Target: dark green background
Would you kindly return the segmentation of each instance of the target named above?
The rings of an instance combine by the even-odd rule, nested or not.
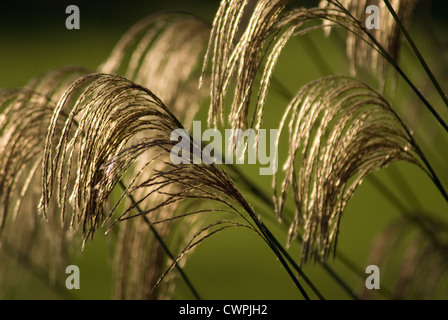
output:
[[[67,2],[55,0],[25,3],[14,1],[0,3],[0,87],[21,87],[31,78],[47,70],[67,65],[82,65],[94,70],[108,56],[114,45],[129,27],[146,16],[164,10],[187,11],[198,15],[211,22],[219,1],[104,1],[75,1]],[[221,233],[197,248],[188,261],[185,269],[203,297],[207,299],[295,299],[301,297],[287,275],[265,244],[249,232],[233,230]],[[343,217],[339,243],[340,250],[350,257],[361,268],[365,268],[370,245],[375,235],[400,214],[371,183],[367,182],[362,185],[349,205]],[[110,249],[106,238],[98,233],[96,239],[74,258],[72,262],[81,268],[81,290],[71,293],[74,298],[97,299],[110,299],[112,281]],[[433,68],[437,68],[440,61],[446,64],[447,52],[434,52],[429,40],[434,37],[448,48],[447,16],[448,3],[444,1],[433,1],[431,6],[422,6],[411,29]],[[294,39],[287,47],[276,70],[276,75],[294,93],[305,83],[322,76],[301,39]],[[442,215],[448,212],[448,207],[429,180],[418,170],[408,165],[396,164],[392,170],[398,168],[427,210]],[[325,39],[320,31],[312,37],[334,72],[347,74],[347,60],[343,46],[333,39]],[[328,299],[344,299],[349,297],[321,269],[309,264],[304,269]],[[8,292],[7,298],[58,298],[37,280],[19,283]],[[267,127],[278,127],[278,117],[287,103],[278,94],[272,93],[265,118]],[[429,150],[440,150],[446,160],[446,137],[436,136],[435,140],[426,140],[425,128],[432,124],[426,117],[417,134]],[[78,5],[81,12],[81,29],[68,31],[65,27],[65,7],[70,4]],[[329,261],[355,290],[363,286],[363,281],[337,262]],[[374,175],[399,195],[401,187],[389,174],[388,169]],[[245,171],[269,194],[271,183],[270,178],[260,178],[256,176],[258,168],[246,167]],[[413,98],[400,82],[396,94],[388,97],[392,101],[405,101]],[[414,69],[410,54],[405,54],[402,60],[408,63],[411,74],[418,78],[423,77],[420,69]],[[180,282],[175,298],[191,298],[186,288]],[[436,167],[446,182],[448,173],[443,161],[438,161]],[[298,247],[292,246],[290,251],[293,256],[299,257]],[[402,200],[412,206],[413,200],[402,195]],[[433,34],[428,35],[426,28],[430,23]],[[296,1],[305,5],[316,2],[310,1]],[[401,105],[397,107],[405,115],[405,106]],[[285,240],[284,233],[278,232],[279,239]],[[273,229],[277,231],[276,223],[269,223]],[[206,109],[198,117],[204,116]],[[255,207],[260,205],[254,200]]]

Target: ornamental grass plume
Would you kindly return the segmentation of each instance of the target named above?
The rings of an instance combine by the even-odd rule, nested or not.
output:
[[[379,298],[362,288],[358,294],[351,284],[338,274],[331,263],[335,258],[363,278],[354,263],[340,252],[338,242],[346,210],[362,183],[383,169],[392,170],[398,164],[410,165],[427,179],[447,202],[446,177],[436,165],[417,126],[406,121],[396,99],[387,95],[387,75],[390,68],[416,101],[421,112],[430,112],[432,124],[446,135],[448,126],[440,107],[426,97],[428,90],[448,107],[448,98],[407,29],[418,4],[416,0],[349,1],[323,0],[309,8],[290,0],[221,0],[212,24],[192,14],[173,12],[152,15],[142,20],[126,32],[103,63],[94,70],[73,66],[55,69],[32,79],[22,88],[0,90],[0,256],[9,262],[0,265],[5,275],[1,280],[5,288],[18,278],[9,277],[16,265],[22,265],[65,297],[66,291],[59,279],[71,256],[94,241],[98,232],[104,232],[112,247],[113,299],[172,299],[178,282],[183,281],[191,297],[199,299],[207,296],[185,270],[186,258],[208,239],[229,229],[250,230],[271,252],[303,299],[325,299],[326,292],[316,286],[301,266],[321,268],[350,298]],[[384,294],[391,299],[421,299],[446,297],[446,224],[417,210],[410,211],[403,205],[398,205],[399,211],[406,220],[387,229],[375,242],[369,261],[397,275],[386,284]],[[188,130],[208,104],[208,128],[254,129],[258,136],[269,116],[280,134],[273,145],[285,151],[279,159],[284,166],[272,176],[272,186],[266,189],[263,178],[249,176],[235,164],[217,164],[202,153],[205,147],[191,137]],[[282,83],[276,69],[293,40],[329,30],[345,37],[347,69],[344,74],[333,72],[282,91],[285,102],[273,104],[269,97]],[[423,93],[411,77],[409,67],[398,61],[405,41],[423,69],[428,85]],[[381,29],[369,30],[365,23],[367,5],[376,5],[380,11]],[[388,187],[374,184],[395,205],[399,200]],[[364,77],[361,68],[380,81],[373,83]],[[290,62],[305,71],[304,60]],[[420,232],[406,232],[409,222]],[[409,198],[408,187],[398,190]],[[173,154],[186,161],[172,162]],[[185,149],[178,150],[179,143],[184,143]],[[214,157],[225,157],[216,150]],[[173,140],[173,132],[182,134]],[[271,232],[272,220],[277,232]],[[298,245],[299,251],[289,249]]]

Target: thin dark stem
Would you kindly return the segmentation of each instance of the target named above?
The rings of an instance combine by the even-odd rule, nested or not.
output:
[[[338,0],[327,0],[331,3],[333,3],[342,10],[357,23],[359,27],[370,39],[375,45],[378,51],[397,71],[414,91],[427,108],[446,131],[448,133],[448,126],[441,116],[437,112],[423,94],[407,76],[397,63],[388,52],[366,28],[345,8],[342,5]],[[424,59],[407,31],[404,27],[396,13],[388,0],[383,0],[391,13],[410,43],[411,46],[433,82],[446,105],[448,106],[448,98],[444,93],[432,72]],[[417,144],[414,141],[414,146],[425,165],[429,171],[428,175],[434,183],[444,198],[448,203],[448,193],[426,157]],[[410,138],[413,140],[412,136],[408,130],[406,129]]]
[[[291,270],[288,264],[282,254],[282,252],[286,252],[279,243],[275,237],[269,230],[263,222],[258,218],[256,214],[250,206],[245,202],[241,204],[251,218],[253,220],[260,231],[265,241],[272,250],[279,260],[285,269],[292,279],[298,289],[306,300],[310,299],[308,295],[294,274]],[[262,193],[259,189],[246,178],[243,175],[235,166],[229,164],[228,166],[246,185],[252,192],[260,197],[262,197],[264,201],[270,202],[269,198]],[[317,289],[311,282],[298,265],[296,269],[310,287],[316,294],[320,298],[318,299],[323,299],[323,297]],[[222,154],[216,153],[215,155],[220,158],[223,163],[224,163]],[[289,255],[285,255],[290,259]],[[274,204],[271,202],[272,206]]]
[[[360,297],[355,293],[353,291],[350,287],[348,287],[341,277],[333,270],[326,264],[322,264],[322,266],[328,273],[332,275],[332,276],[345,291],[355,300],[360,300]]]
[[[320,292],[310,280],[299,266],[289,254],[278,241],[272,233],[266,228],[269,234],[275,243],[275,244],[279,249],[280,251],[299,274],[310,287],[320,300],[326,300],[322,294]]]
[[[389,11],[392,15],[397,24],[404,35],[416,56],[433,84],[447,107],[448,107],[448,98],[441,87],[434,74],[431,70],[429,66],[416,45],[406,28],[404,26],[394,9],[390,4],[389,0],[383,0],[387,7]]]
[[[135,200],[133,196],[129,194],[126,195],[130,200],[134,206],[142,215],[141,216],[152,232],[170,259],[175,260],[175,258],[166,244],[152,224],[146,216],[142,214],[143,211]],[[201,300],[200,296],[190,280],[185,273],[181,267],[176,263],[175,267],[178,271],[184,281],[196,300]],[[127,190],[126,185],[120,180],[118,183],[124,192]],[[138,86],[137,87],[145,90],[145,92],[151,93],[146,89],[142,87]],[[170,113],[174,119],[178,120],[177,119]],[[77,126],[79,124],[75,121],[74,121]],[[180,122],[177,123],[181,126]]]
[[[293,281],[294,283],[301,293],[305,300],[310,300],[308,295],[292,271],[289,266],[276,244],[276,240],[273,240],[273,236],[268,229],[260,219],[258,219],[255,213],[252,209],[247,203],[242,203],[243,206],[257,226],[263,235],[266,242],[272,250],[279,260]]]
[[[141,216],[152,232],[170,259],[175,260],[175,258],[166,244],[152,224],[146,216],[142,214],[143,211],[135,200],[133,196],[129,194],[126,195],[130,200],[134,206],[142,215]],[[182,278],[193,295],[197,300],[201,300],[200,296],[190,280],[185,273],[181,267],[177,263],[175,266]],[[124,192],[127,190],[126,185],[120,180],[118,183]],[[151,92],[143,87],[136,85],[139,88],[143,90],[149,94],[151,94]],[[167,110],[172,117],[172,118],[176,120],[178,125],[182,127],[179,121],[173,116],[167,108]],[[74,123],[78,126],[78,122],[74,119]]]
[[[159,242],[170,259],[175,260],[174,256],[160,235],[145,215],[141,215],[142,218],[148,226],[153,234]],[[181,267],[176,263],[175,267],[190,290],[193,295],[197,300],[201,300],[199,295],[197,291],[190,280],[185,273]],[[127,196],[138,211],[141,213],[143,212],[131,194],[127,194]],[[126,191],[127,189],[124,183],[120,179],[119,184],[123,191]]]
[[[329,2],[334,4],[356,23],[359,28],[367,35],[369,39],[373,42],[374,46],[369,43],[369,42],[362,38],[360,38],[370,45],[382,55],[396,70],[404,80],[411,88],[426,107],[444,129],[448,133],[448,125],[444,120],[437,112],[431,104],[419,89],[418,89],[388,52],[368,30],[363,26],[361,22],[354,17],[338,0],[328,0]],[[352,32],[354,31],[348,30]]]
[[[423,94],[413,83],[407,76],[401,68],[395,63],[391,57],[389,61],[394,67],[397,71],[402,77],[405,81],[409,85],[419,98],[424,104],[430,112],[444,129],[447,133],[448,131],[448,126],[446,122],[444,120],[437,112]]]
[[[437,188],[445,199],[448,204],[448,194],[439,178],[438,177],[431,165],[424,154],[419,147],[415,144],[415,146],[420,157],[424,163],[427,169],[429,170],[428,175],[432,180],[436,186]]]
[[[253,191],[253,194],[257,195],[260,200],[271,209],[274,209],[274,204],[270,198],[259,188],[246,177],[234,166],[230,165],[226,167],[230,168],[245,186],[249,190]],[[303,271],[290,255],[272,234],[269,230],[268,230],[277,246],[282,253],[298,273],[302,276],[304,280],[310,287],[319,298],[323,300],[324,298],[316,287],[303,272]],[[331,270],[331,267],[327,265],[324,269],[333,278],[337,273],[328,271]],[[335,278],[336,282],[339,283],[344,280]],[[345,290],[349,286],[346,284],[344,284],[343,289]],[[283,226],[287,222],[285,218],[283,221]],[[338,258],[340,254],[336,254],[336,258]],[[352,294],[349,291],[346,292],[350,295]],[[318,264],[322,267],[324,265]]]
[[[447,131],[448,127],[444,121],[435,110],[429,102],[418,89],[410,80],[404,72],[388,54],[383,48],[383,53],[382,53],[397,70],[405,80],[411,87],[429,110]],[[323,267],[349,294],[352,298],[359,299],[359,298],[342,280],[328,265],[324,264]],[[252,184],[243,178],[243,182],[253,191],[256,195],[260,195],[261,200],[270,206],[273,202],[261,192],[258,187]],[[427,158],[422,158],[432,175],[431,178],[444,196],[446,199],[446,193],[442,185],[426,159]],[[283,86],[281,82],[274,78],[272,80],[273,84],[284,97],[288,98],[288,90]],[[284,249],[277,243],[277,245],[288,260],[293,266],[297,266]],[[381,45],[373,37],[372,41],[375,41],[380,51],[382,49]],[[237,169],[231,166],[232,170],[238,174]],[[396,199],[391,199],[395,202]]]
[[[446,132],[448,132],[448,125],[432,106],[423,94],[407,76],[388,52],[368,30],[363,26],[361,22],[354,17],[338,0],[328,0],[329,2],[334,4],[356,23],[359,28],[365,33],[374,44],[374,46],[364,39],[363,39],[367,44],[371,45],[373,49],[377,50],[397,71],[413,90],[428,109],[433,115]],[[416,143],[414,141],[414,145],[419,155],[429,171],[428,174],[447,202],[448,202],[448,194],[426,157]],[[406,128],[411,139],[413,140],[412,136]],[[400,122],[401,118],[399,118]]]
[[[326,300],[321,293],[292,258],[289,254],[283,247],[269,229],[264,225],[264,229],[266,230],[268,236],[272,240],[274,244],[280,251],[312,290],[316,294],[320,300]],[[254,194],[272,209],[275,207],[272,201],[267,195],[248,179],[233,165],[227,166],[237,175],[241,182],[243,182],[246,188]]]

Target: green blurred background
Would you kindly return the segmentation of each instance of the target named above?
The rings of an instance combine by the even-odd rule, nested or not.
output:
[[[29,3],[3,0],[0,4],[0,87],[19,87],[25,85],[28,80],[48,70],[68,65],[82,65],[93,70],[106,59],[115,44],[132,25],[148,15],[165,10],[185,11],[196,14],[211,22],[220,1],[172,1],[57,1],[30,1]],[[299,299],[300,295],[275,257],[261,240],[248,231],[230,230],[219,234],[197,247],[184,268],[204,299]],[[365,269],[370,247],[375,235],[400,216],[398,210],[371,181],[366,181],[357,192],[343,216],[338,248],[361,269]],[[290,91],[295,92],[305,83],[323,76],[309,43],[310,39],[335,74],[348,74],[348,65],[344,45],[338,37],[325,38],[319,30],[306,39],[293,39],[284,52],[276,69],[276,76]],[[445,88],[447,88],[448,30],[448,3],[444,1],[425,1],[420,5],[411,27],[412,33]],[[69,293],[69,297],[76,299],[110,299],[112,290],[111,249],[106,237],[99,232],[91,243],[70,262],[79,266],[81,271],[81,289]],[[409,165],[397,164],[373,175],[388,187],[387,191],[397,195],[412,208],[416,208],[412,193],[404,193],[402,181],[396,179],[397,170],[404,177],[407,185],[417,196],[424,209],[445,218],[448,207],[436,189],[425,175]],[[416,121],[406,108],[417,100],[400,80],[396,90],[387,96],[406,121],[414,121],[416,134],[444,182],[448,182],[448,172],[446,164],[448,157],[447,138],[437,130],[431,130],[434,126],[431,117],[424,111]],[[52,291],[36,278],[31,277],[26,281],[20,281],[7,289],[6,297],[12,299],[40,299],[67,298]],[[320,268],[312,264],[303,268],[327,299],[347,299],[347,294]],[[265,117],[265,127],[278,127],[279,116],[288,102],[272,90]],[[405,45],[401,59],[418,85],[425,85],[426,78],[415,62],[409,49]],[[65,26],[65,7],[70,4],[78,4],[81,14],[81,30],[67,30]],[[329,262],[354,290],[361,288],[365,282],[337,261]],[[243,170],[269,195],[271,179],[256,177],[258,169],[248,166]],[[180,280],[174,299],[192,298]],[[285,242],[285,234],[273,219],[268,223],[281,241]],[[246,192],[243,192],[261,212],[267,212],[265,208]],[[291,245],[290,252],[295,257],[299,257],[299,246]],[[442,110],[436,96],[429,91],[429,98]],[[309,6],[317,1],[295,1],[300,5]],[[204,119],[207,110],[203,109],[196,119]],[[365,74],[365,81],[372,78]],[[281,148],[280,154],[286,154]]]

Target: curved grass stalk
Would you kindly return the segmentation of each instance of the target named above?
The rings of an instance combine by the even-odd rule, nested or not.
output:
[[[272,73],[273,68],[275,65],[281,50],[292,35],[301,33],[305,33],[308,29],[299,30],[305,22],[318,18],[334,22],[352,32],[357,30],[368,33],[369,37],[374,38],[371,34],[367,32],[365,27],[348,12],[345,8],[341,7],[335,11],[318,9],[308,10],[301,9],[289,12],[285,15],[279,18],[274,30],[264,31],[263,35],[255,41],[266,40],[270,32],[274,37],[278,37],[268,58],[265,68],[261,83],[261,88],[259,92],[257,106],[254,110],[258,110],[258,119],[256,128],[260,128],[262,117],[265,98]],[[443,196],[447,199],[447,194],[443,186],[432,168],[426,158],[413,140],[408,131],[404,130],[403,137],[407,135],[410,146],[414,153],[418,153],[420,159],[426,168],[426,172],[440,191]],[[227,70],[222,70],[221,73],[217,73],[217,77],[223,82],[225,87],[228,82],[233,71],[232,67],[236,64],[235,59],[241,59],[240,62],[245,61],[239,50],[247,50],[248,43],[241,40],[235,47],[233,56],[228,59]],[[240,103],[242,101],[236,93],[230,117],[234,119],[232,125],[244,123],[247,115],[247,108]],[[249,64],[253,69],[253,74],[246,73],[248,84],[251,89],[253,81],[253,76],[258,69],[258,64]],[[254,30],[258,30],[256,24],[247,29],[248,35]],[[395,119],[399,126],[404,127],[403,123],[399,119],[395,114]],[[281,214],[283,200],[280,199],[278,210]],[[220,90],[217,94],[224,96],[226,90]],[[374,42],[381,50],[386,51],[378,42]],[[221,109],[219,106],[215,109],[212,102],[211,111]],[[300,210],[304,213],[311,208],[305,207]],[[216,21],[221,21],[218,19],[227,19],[219,14]],[[385,135],[389,134],[394,135],[393,131],[384,131]],[[323,210],[322,207],[312,209],[316,212]],[[282,187],[285,191],[288,185],[294,181],[291,181]],[[274,14],[267,19],[273,18],[274,19],[278,16]],[[254,11],[253,16],[254,20],[258,12]],[[254,59],[259,59],[264,55],[259,55]],[[317,151],[317,147],[313,147],[312,152]],[[281,34],[275,32],[285,29]],[[374,130],[372,126],[372,136],[375,136]],[[223,99],[218,97],[216,101],[220,101]],[[299,225],[299,221],[295,221],[295,225]],[[240,76],[237,81],[243,81]],[[219,45],[214,44],[215,50]],[[239,115],[233,118],[232,114]],[[312,172],[311,166],[307,169]],[[286,195],[284,190],[282,197]],[[322,239],[318,241],[327,242]],[[312,26],[309,30],[315,29]],[[238,104],[238,108],[233,107]],[[429,109],[433,108],[429,104]],[[241,125],[236,125],[236,127],[241,127]],[[300,199],[295,201],[300,203]],[[341,203],[346,203],[343,199]],[[350,194],[353,190],[346,193]],[[294,144],[294,141],[289,142]],[[392,110],[389,111],[394,114]],[[373,46],[366,41],[369,45]],[[389,56],[392,61],[393,59]],[[218,63],[223,64],[223,62]]]
[[[149,88],[171,108],[176,117],[186,124],[190,124],[199,106],[206,97],[203,89],[197,90],[197,80],[199,76],[200,59],[205,49],[210,31],[209,24],[196,16],[180,12],[168,12],[147,17],[132,27],[119,41],[106,61],[98,68],[100,72],[118,74],[145,87]],[[142,251],[136,263],[126,258],[128,266],[121,262],[122,268],[133,268],[135,276],[130,282],[138,283],[137,276],[147,279],[147,265],[160,265],[160,247],[164,249],[169,257],[174,260],[173,254],[168,249],[162,238],[168,238],[164,233],[170,228],[168,223],[159,229],[163,236],[159,234],[146,217],[142,214],[145,210],[139,207],[144,203],[139,203],[136,207],[138,214],[142,216],[153,233],[156,241],[149,241],[145,248],[144,240],[138,240],[142,245],[132,250]],[[132,292],[133,296],[138,296],[139,289],[120,282],[121,293]],[[162,208],[156,212],[159,220],[169,221],[169,218],[162,218],[166,209]],[[176,267],[190,288],[189,282],[178,263]],[[135,232],[139,232],[137,223],[132,223],[134,227],[124,228],[123,235],[129,229],[136,228]],[[158,255],[152,252],[147,261],[142,261],[149,251],[159,251]],[[117,255],[129,250],[122,245],[117,251]],[[136,203],[132,195],[127,195],[132,204]],[[126,273],[119,270],[122,279],[127,277]],[[190,225],[193,223],[184,219],[183,225]],[[151,280],[143,280],[148,282],[145,286],[152,287]],[[191,288],[193,295],[198,298],[196,290]],[[145,159],[137,160],[145,167]],[[146,291],[142,297],[147,297],[152,294]],[[151,263],[150,259],[156,259],[155,263]],[[206,75],[203,81],[208,81]],[[122,185],[123,191],[128,191]],[[118,262],[123,258],[117,257]],[[151,298],[156,297],[153,292]],[[142,265],[137,268],[133,265]]]
[[[71,85],[61,98],[52,119],[52,123],[56,122],[60,115],[60,111],[71,101],[75,101],[56,145],[54,141],[54,127],[50,126],[47,136],[43,166],[47,171],[43,176],[44,191],[41,203],[42,210],[46,209],[54,184],[59,186],[59,202],[63,211],[68,195],[68,188],[61,188],[62,182],[70,175],[72,163],[77,165],[77,180],[72,188],[71,203],[75,208],[72,223],[75,228],[80,223],[84,232],[84,242],[93,236],[95,229],[112,218],[116,205],[109,214],[105,215],[102,208],[111,191],[131,165],[147,151],[158,150],[160,154],[153,159],[162,163],[166,168],[159,169],[155,168],[151,176],[137,183],[137,179],[128,187],[125,196],[140,189],[147,189],[145,196],[133,204],[116,218],[111,226],[126,218],[137,205],[157,195],[162,196],[160,201],[141,213],[146,215],[159,209],[189,199],[202,199],[215,201],[228,207],[246,226],[260,234],[276,255],[304,297],[309,298],[295,277],[261,221],[225,173],[213,165],[175,165],[162,158],[170,155],[170,151],[176,143],[169,138],[174,129],[182,129],[179,122],[155,95],[146,89],[118,76],[99,74],[92,74],[81,78]],[[190,141],[193,152],[185,159],[190,159],[200,149]],[[132,141],[141,132],[147,132],[146,137],[136,141]],[[182,188],[173,191],[165,188],[176,183]],[[242,207],[247,216],[238,211],[232,201]],[[74,133],[70,133],[78,115],[80,117]],[[73,156],[76,145],[80,146],[75,162]],[[61,165],[66,162],[68,166],[63,170]]]
[[[321,79],[305,86],[295,97],[286,111],[279,130],[280,135],[288,122],[290,152],[285,164],[286,176],[281,187],[281,195],[275,194],[277,211],[281,217],[289,186],[293,188],[297,210],[293,224],[290,230],[290,236],[294,238],[302,227],[304,244],[303,258],[304,262],[311,256],[325,260],[337,238],[340,215],[359,184],[370,172],[385,167],[393,161],[402,160],[415,164],[423,169],[423,165],[417,161],[419,155],[412,137],[394,112],[382,96],[358,81],[345,77],[335,76]],[[303,153],[298,177],[296,178],[295,159]],[[277,186],[277,179],[275,174],[273,182]]]
[[[155,285],[152,294],[171,269],[178,268],[182,277],[188,281],[178,263],[183,256],[201,242],[216,233],[231,227],[245,227],[259,234],[278,258],[305,299],[310,298],[287,263],[301,275],[320,299],[324,298],[267,228],[228,177],[220,171],[200,165],[188,169],[173,164],[164,158],[174,143],[168,139],[168,133],[175,128],[183,128],[181,124],[156,96],[146,89],[119,77],[97,74],[78,79],[62,96],[64,90],[50,85],[48,95],[59,101],[46,136],[43,165],[43,195],[40,208],[46,216],[55,188],[64,219],[67,206],[76,208],[71,223],[73,227],[83,226],[84,240],[92,236],[97,228],[114,219],[111,227],[121,221],[142,216],[173,262]],[[417,164],[425,171],[448,202],[448,195],[429,162],[404,125],[384,100],[363,85],[350,80],[336,78],[319,80],[325,85],[308,84],[291,103],[284,119],[290,110],[310,104],[309,110],[290,116],[290,141],[295,149],[290,155],[287,165],[288,174],[283,184],[281,197],[276,197],[276,208],[281,217],[286,197],[285,191],[291,184],[296,190],[299,183],[308,193],[304,195],[295,194],[297,213],[291,231],[293,236],[300,223],[300,216],[315,212],[322,214],[319,218],[338,221],[333,225],[318,222],[320,228],[331,229],[330,236],[317,239],[317,251],[309,241],[313,236],[304,239],[305,254],[325,259],[327,248],[316,254],[321,244],[336,239],[340,213],[356,187],[370,171],[387,165],[394,160],[404,160]],[[245,32],[239,32],[244,13],[239,6],[246,7],[249,1],[224,0],[221,5],[210,39],[215,37],[214,48],[209,47],[204,68],[212,51],[218,65],[213,64],[212,82],[219,85],[218,96],[213,96],[214,84],[211,90],[216,109],[210,114],[216,123],[222,111],[223,99],[233,73],[239,74],[230,118],[233,126],[239,127],[247,125],[247,114],[252,88],[264,57],[269,57],[265,67],[257,102],[258,120],[257,129],[261,124],[263,107],[275,64],[282,49],[291,36],[308,32],[318,27],[301,28],[306,21],[318,18],[335,22],[352,32],[358,22],[353,16],[337,17],[341,11],[310,10],[280,15],[288,1],[258,1]],[[164,214],[161,209],[171,208],[173,213],[181,203],[198,200],[215,201],[240,221],[219,220],[199,229],[176,258],[170,253],[162,238],[146,216],[151,213],[156,216],[156,225],[165,225],[180,219],[221,210],[196,210],[172,216]],[[145,57],[159,57],[166,49],[167,39],[174,39],[179,28],[190,30],[184,20],[175,27],[152,20],[140,46],[132,54],[129,72],[135,77],[143,68]],[[107,216],[102,207],[117,183],[123,190],[123,195]],[[301,138],[304,142],[303,174],[299,178],[295,177],[294,161]],[[391,61],[396,61],[378,42],[368,43],[383,56],[389,54]],[[327,97],[337,100],[333,110],[322,112]],[[116,218],[117,207],[127,198],[132,204]],[[137,173],[131,183],[125,186],[124,172],[133,170]],[[308,134],[300,125],[302,116],[311,121]],[[331,149],[337,142],[347,154],[337,155]],[[372,112],[363,109],[362,103],[381,107]],[[70,183],[71,173],[76,169],[78,177],[74,184]],[[157,43],[164,49],[155,50],[155,56],[148,54]],[[270,54],[262,49],[265,44],[274,48]],[[143,156],[149,149],[158,151],[150,154],[148,160]],[[192,145],[191,161],[199,146]],[[339,168],[332,159],[345,160]],[[66,122],[59,131],[58,120],[62,119]],[[320,179],[330,177],[330,183],[322,184]],[[306,219],[305,229],[314,223]],[[406,76],[396,63],[396,68],[402,76]],[[116,59],[114,63],[122,64],[122,59]],[[408,78],[411,88],[418,90]],[[375,154],[374,146],[382,150]],[[146,132],[156,133],[148,138]],[[35,167],[31,171],[30,177],[34,176]],[[155,174],[145,175],[150,169]],[[231,30],[223,36],[218,33]],[[330,176],[336,170],[336,178]],[[192,285],[192,293],[198,297]],[[29,178],[24,189],[30,184]],[[67,106],[72,106],[67,114]]]
[[[19,253],[15,257],[22,262],[26,262],[20,253],[28,253],[27,261],[32,265],[47,273],[46,277],[55,283],[67,259],[73,235],[54,210],[50,210],[46,223],[41,221],[43,217],[36,215],[33,205],[38,196],[40,190],[34,187],[42,155],[42,139],[46,134],[46,130],[53,108],[52,102],[45,96],[28,89],[17,89],[0,91],[0,107],[2,111],[0,123],[1,130],[0,139],[0,169],[1,231],[1,243],[5,242],[5,250]],[[13,281],[14,277],[8,277],[6,281]],[[61,128],[57,125],[57,129]]]

